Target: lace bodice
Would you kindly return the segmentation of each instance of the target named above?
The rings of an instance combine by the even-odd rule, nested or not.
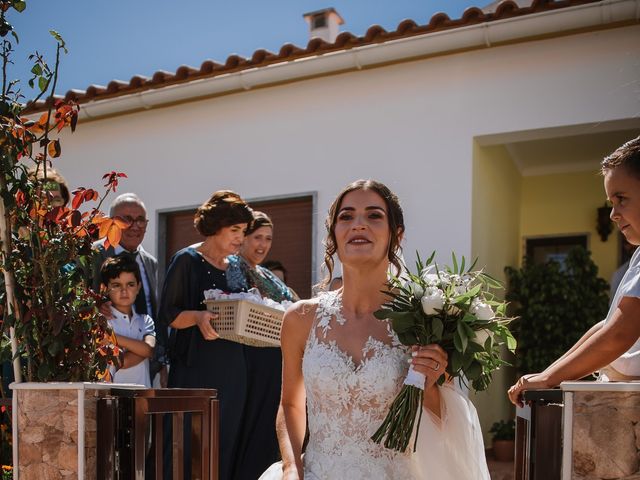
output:
[[[307,401],[310,438],[305,457],[305,478],[334,479],[339,478],[362,479],[406,479],[415,478],[412,468],[410,454],[395,452],[373,442],[370,438],[382,422],[392,401],[400,390],[408,368],[408,352],[399,342],[386,319],[371,327],[370,336],[360,341],[361,348],[353,348],[358,342],[347,325],[341,310],[341,293],[327,292],[320,296],[316,316],[305,347],[303,362],[303,370]]]

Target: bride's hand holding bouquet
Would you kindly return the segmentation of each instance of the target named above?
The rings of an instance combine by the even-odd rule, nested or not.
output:
[[[445,373],[448,362],[448,356],[445,350],[437,344],[423,346],[415,345],[411,347],[411,351],[410,368],[422,376],[419,381],[424,378],[423,395],[423,406],[431,411],[437,416],[441,417],[440,406],[440,396],[437,388],[437,382]]]

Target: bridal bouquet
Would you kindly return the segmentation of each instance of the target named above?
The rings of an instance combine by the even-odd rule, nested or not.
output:
[[[437,343],[449,354],[446,375],[450,378],[460,377],[463,382],[469,381],[475,390],[484,390],[489,386],[493,371],[508,363],[501,359],[502,344],[514,352],[516,343],[507,326],[511,319],[506,317],[506,302],[497,301],[491,291],[503,288],[499,282],[480,270],[474,271],[475,263],[465,270],[465,258],[459,264],[456,255],[452,254],[453,266],[440,267],[433,262],[435,251],[424,264],[418,254],[417,273],[405,272],[399,277],[392,277],[390,281],[391,290],[388,294],[392,299],[374,314],[378,319],[390,319],[400,342],[407,346]],[[372,437],[376,443],[384,442],[385,447],[399,451],[406,451],[417,417],[421,412],[425,377],[411,367],[403,387],[392,404],[384,421]],[[446,380],[444,374],[439,380],[440,385]]]

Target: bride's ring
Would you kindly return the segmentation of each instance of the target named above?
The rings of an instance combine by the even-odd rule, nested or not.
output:
[[[440,364],[437,360],[436,363],[435,367],[433,367],[434,372],[435,371],[439,370],[440,366]]]

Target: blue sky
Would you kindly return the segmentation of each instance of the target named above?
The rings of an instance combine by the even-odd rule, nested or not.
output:
[[[419,24],[427,23],[434,13],[444,11],[452,18],[459,18],[467,6],[488,4],[490,0],[478,2],[458,0],[172,0],[27,0],[27,9],[21,14],[10,13],[9,19],[21,39],[14,56],[15,65],[9,70],[9,78],[21,78],[24,96],[33,96],[27,84],[30,66],[26,58],[36,50],[44,54],[51,64],[54,60],[54,42],[47,31],[56,29],[67,42],[69,53],[63,57],[57,92],[63,93],[72,88],[83,90],[92,84],[106,85],[112,79],[128,81],[135,74],[150,76],[157,70],[175,71],[178,66],[185,64],[198,68],[206,58],[222,62],[232,53],[248,56],[261,47],[277,52],[282,45],[289,42],[304,47],[308,39],[307,26],[302,17],[303,13],[332,6],[346,19],[342,29],[362,36],[371,24],[379,24],[388,30],[394,29],[402,19],[411,18]]]

